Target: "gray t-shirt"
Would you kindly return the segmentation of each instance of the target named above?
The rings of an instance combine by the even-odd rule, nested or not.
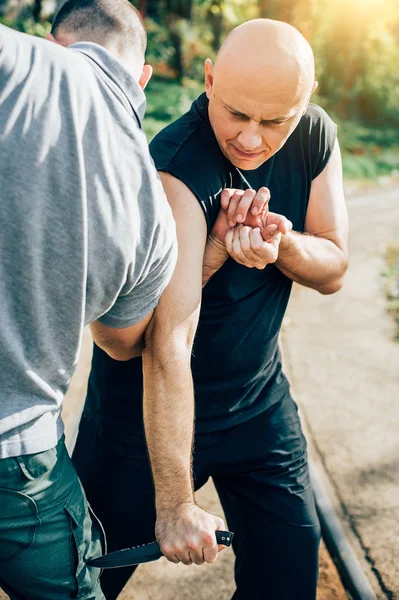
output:
[[[145,97],[137,82],[105,49],[93,43],[77,43],[68,49],[0,26],[0,458],[43,451],[55,446],[63,431],[60,409],[78,358],[84,325],[100,318],[104,324],[117,328],[130,326],[142,320],[156,305],[173,272],[177,252],[174,220],[149,153],[141,122],[145,108]]]

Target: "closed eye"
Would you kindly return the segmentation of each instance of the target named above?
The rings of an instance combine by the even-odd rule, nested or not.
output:
[[[246,121],[250,120],[250,118],[246,115],[241,113],[237,113],[232,111],[229,111],[232,116],[238,119]]]

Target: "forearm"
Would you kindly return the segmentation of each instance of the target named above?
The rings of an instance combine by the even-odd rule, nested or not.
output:
[[[208,237],[204,255],[202,274],[202,287],[204,287],[209,280],[223,265],[229,257],[225,245],[214,236],[211,233]]]
[[[332,241],[323,237],[291,232],[282,237],[279,251],[279,255],[276,265],[287,277],[300,284],[314,289],[324,294],[329,294],[339,290],[342,285],[342,280],[347,268],[347,254]]]
[[[156,493],[156,510],[171,508],[179,504],[194,502],[192,475],[192,453],[194,414],[194,397],[191,370],[191,345],[183,340],[177,340],[172,334],[166,342],[147,343],[143,355],[144,391],[144,419],[146,436]]]

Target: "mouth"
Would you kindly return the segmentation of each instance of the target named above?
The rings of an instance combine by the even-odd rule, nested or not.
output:
[[[245,152],[236,148],[233,144],[229,144],[230,148],[233,150],[233,154],[237,157],[244,160],[252,160],[256,159],[260,157],[264,154],[264,151],[256,152]]]

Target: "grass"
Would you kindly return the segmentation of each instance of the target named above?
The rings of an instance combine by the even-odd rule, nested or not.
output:
[[[184,86],[172,80],[166,80],[154,78],[149,84],[146,90],[147,102],[146,116],[144,122],[144,129],[149,140],[150,140],[163,128],[189,110],[192,102],[205,88],[198,83],[189,81]]]
[[[399,342],[399,238],[390,244],[387,249],[385,255],[385,268],[382,274],[384,281],[384,287],[388,305],[388,310],[395,320],[396,328],[395,339]]]
[[[399,173],[399,128],[370,127],[363,124],[336,118],[332,115],[338,126],[338,132],[343,160],[344,177],[348,180],[368,180],[375,181],[380,177]],[[191,81],[185,82],[184,86],[172,80],[164,80],[156,78],[150,82],[146,91],[147,99],[147,111],[144,126],[149,141],[160,130],[188,110],[192,102],[204,89],[204,85]]]
[[[379,177],[399,173],[399,129],[394,127],[374,127],[351,121],[345,121],[341,119],[335,119],[338,125],[338,134],[342,151],[344,175],[345,179],[362,179],[375,180]]]

